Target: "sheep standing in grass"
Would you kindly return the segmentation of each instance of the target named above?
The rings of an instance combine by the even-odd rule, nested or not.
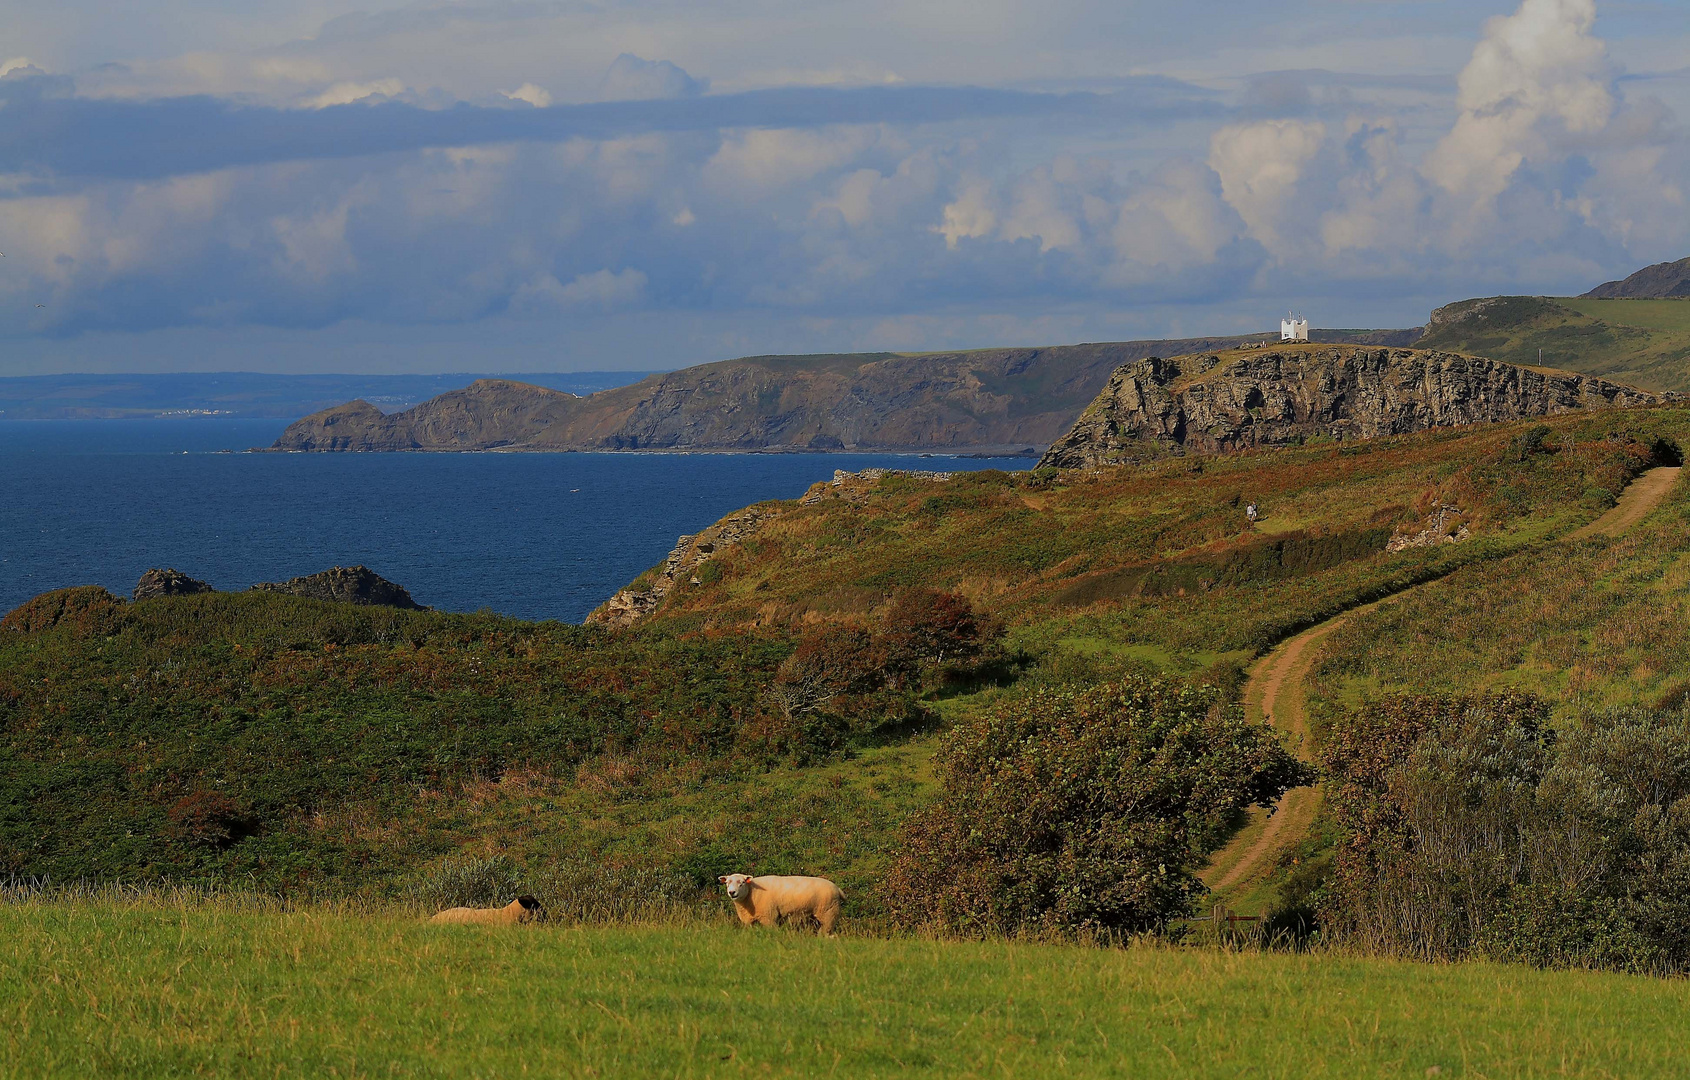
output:
[[[838,886],[826,878],[798,876],[751,876],[738,873],[719,877],[719,882],[724,885],[742,925],[774,926],[791,919],[815,919],[822,934],[832,936],[844,897]]]
[[[519,897],[510,904],[499,908],[481,908],[459,907],[444,910],[431,917],[430,922],[448,924],[515,925],[535,921],[544,917],[544,910],[534,896],[526,895]]]

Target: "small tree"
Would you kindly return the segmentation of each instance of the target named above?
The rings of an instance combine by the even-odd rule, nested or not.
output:
[[[827,625],[804,635],[793,653],[778,668],[770,693],[785,717],[793,719],[821,710],[840,695],[865,693],[878,689],[884,682],[882,652],[869,631],[854,625]]]
[[[878,635],[884,647],[887,664],[894,678],[901,679],[914,674],[924,665],[965,662],[977,659],[991,642],[1002,633],[1001,626],[976,614],[970,601],[960,594],[919,588],[897,590],[884,618]]]
[[[1223,841],[1239,810],[1252,803],[1268,805],[1289,788],[1309,781],[1312,774],[1280,745],[1271,729],[1249,722],[1212,687],[1195,688],[1136,676],[1089,690],[1064,687],[1027,694],[959,724],[945,736],[936,761],[942,788],[936,804],[907,823],[904,849],[888,877],[889,905],[897,921],[908,926],[932,924],[967,933],[1008,933],[1020,928],[1150,930],[1188,912],[1204,888],[1195,873],[1202,860]]]

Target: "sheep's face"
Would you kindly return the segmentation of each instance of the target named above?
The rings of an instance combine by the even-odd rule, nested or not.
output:
[[[516,917],[518,922],[526,923],[543,920],[544,916],[544,910],[536,898],[532,896],[524,895],[515,900],[512,906],[518,909]]]
[[[749,895],[751,888],[751,876],[737,873],[719,877],[719,882],[725,886],[728,896],[736,900]]]

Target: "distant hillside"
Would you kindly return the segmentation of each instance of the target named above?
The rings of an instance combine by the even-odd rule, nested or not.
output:
[[[1412,349],[1296,344],[1123,364],[1066,435],[1052,446],[1040,465],[1067,468],[1091,467],[1160,450],[1230,451],[1327,437],[1368,439],[1434,428],[1524,419],[1589,408],[1653,403],[1658,396],[1586,376],[1522,367],[1474,357]]]
[[[391,410],[403,409],[463,384],[474,376],[466,374],[419,375],[287,374],[245,372],[138,374],[66,374],[0,377],[0,419],[140,419],[209,416],[229,418],[292,419],[356,397]],[[523,381],[576,394],[587,394],[635,382],[651,372],[524,373]]]
[[[928,450],[1042,447],[1061,434],[1119,365],[1148,356],[1219,349],[1266,336],[1248,336],[917,354],[882,353],[751,357],[685,369],[582,398],[512,381],[481,380],[399,413],[386,413],[362,400],[325,410],[292,424],[274,446],[281,451],[373,451],[495,449],[553,450],[803,449],[810,450],[873,449]],[[1392,331],[1326,331],[1342,340],[1393,341],[1418,335],[1418,330]]]
[[[1526,297],[1493,297],[1465,300],[1434,310],[1417,347],[1484,356],[1515,364],[1548,366],[1625,382],[1651,391],[1690,391],[1690,302],[1675,300]]]
[[[1622,280],[1607,282],[1583,294],[1582,298],[1595,299],[1651,299],[1690,298],[1690,257],[1675,261],[1659,263],[1642,269]]]

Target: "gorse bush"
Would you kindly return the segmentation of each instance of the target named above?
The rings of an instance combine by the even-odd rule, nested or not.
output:
[[[244,879],[294,889],[324,878],[365,883],[443,854],[450,841],[398,825],[427,800],[454,801],[515,771],[571,779],[584,761],[624,755],[650,767],[686,761],[732,761],[742,754],[741,732],[764,712],[763,692],[792,643],[783,633],[679,637],[660,632],[623,634],[475,615],[405,612],[266,594],[204,594],[123,604],[98,589],[45,594],[14,612],[0,631],[0,871],[60,880],[130,876],[202,880]]]
[[[775,753],[804,758],[835,751],[851,739],[910,729],[923,723],[929,715],[916,698],[928,674],[964,672],[990,655],[1003,631],[1000,624],[977,615],[965,596],[922,589],[899,589],[873,629],[852,623],[825,623],[805,631],[792,654],[779,665],[767,696],[775,709],[745,730],[745,740]]]
[[[908,926],[934,925],[962,933],[1012,933],[1022,929],[1144,931],[1164,927],[1170,919],[1188,914],[1203,888],[1195,873],[1205,856],[1221,843],[1241,810],[1252,803],[1266,805],[1311,777],[1264,726],[1251,723],[1218,690],[1142,677],[1088,689],[1065,687],[1022,694],[947,732],[936,759],[942,789],[935,804],[906,825],[905,848],[887,878],[888,904],[896,921]]]
[[[1365,708],[1330,736],[1322,757],[1330,776],[1332,812],[1344,838],[1322,910],[1322,923],[1342,941],[1430,959],[1475,954],[1542,965],[1599,966],[1651,971],[1690,971],[1690,714],[1635,708],[1583,716],[1559,733],[1547,727],[1547,705],[1523,694],[1464,697],[1387,699]]]

